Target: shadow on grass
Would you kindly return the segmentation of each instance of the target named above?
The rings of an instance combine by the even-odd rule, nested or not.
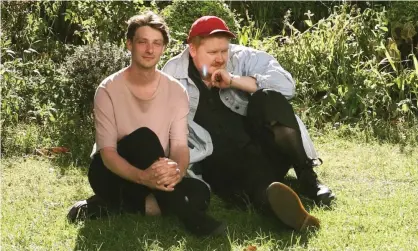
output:
[[[99,220],[91,220],[81,223],[74,250],[195,250],[232,250],[233,248],[242,247],[241,250],[247,246],[266,247],[271,250],[276,250],[287,249],[295,245],[299,247],[306,247],[312,233],[296,233],[273,216],[263,216],[250,209],[246,210],[241,210],[232,208],[226,209],[227,205],[222,201],[218,197],[214,196],[209,209],[209,213],[218,219],[228,224],[227,236],[217,237],[208,237],[200,238],[192,235],[185,231],[181,223],[175,217],[147,217],[139,215],[127,214],[111,217]]]

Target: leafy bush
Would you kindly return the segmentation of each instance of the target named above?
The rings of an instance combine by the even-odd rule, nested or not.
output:
[[[148,10],[152,10],[158,13],[158,8],[152,4],[147,4],[140,0],[138,1],[96,1],[92,2],[88,1],[72,1],[64,3],[65,5],[65,20],[70,22],[75,27],[74,31],[74,35],[81,37],[82,41],[89,44],[96,42],[108,42],[123,45],[125,41],[125,35],[127,27],[126,23],[130,17],[140,14]]]
[[[1,91],[3,96],[1,105],[2,113],[1,123],[3,127],[12,127],[20,123],[28,123],[32,122],[44,125],[55,120],[56,114],[56,105],[60,100],[56,93],[60,90],[56,83],[61,81],[61,77],[56,70],[56,65],[51,59],[37,60],[30,60],[30,55],[22,58],[16,58],[12,60],[4,62],[1,69],[2,81]],[[27,54],[36,53],[28,50]]]
[[[161,13],[169,27],[173,39],[178,40],[182,42],[186,40],[190,28],[194,21],[199,18],[206,15],[213,15],[222,18],[227,24],[232,31],[237,32],[239,28],[239,23],[236,16],[223,1],[196,1],[174,0],[170,5],[163,9]]]
[[[284,68],[291,72],[297,83],[298,94],[294,101],[298,111],[309,125],[321,128],[327,123],[337,124],[359,125],[369,131],[369,135],[376,134],[380,137],[402,140],[402,134],[417,123],[418,66],[415,70],[403,67],[398,56],[399,52],[391,40],[386,39],[388,31],[385,11],[379,12],[369,9],[362,11],[358,9],[351,9],[344,5],[335,9],[334,13],[326,19],[320,21],[302,34],[291,23],[287,22],[285,27],[293,31],[290,36],[275,36],[262,39],[259,31],[249,28],[247,33],[240,33],[239,41],[269,52],[277,58]],[[390,128],[403,129],[396,135],[387,133]]]
[[[40,56],[47,54],[47,56],[57,62],[60,62],[70,51],[66,51],[65,45],[68,44],[76,45],[108,42],[120,45],[124,44],[127,25],[126,23],[130,17],[150,9],[158,12],[158,8],[151,3],[140,1],[53,1],[27,1],[21,2],[11,1],[2,4],[1,13],[1,19],[3,31],[2,36],[11,41],[11,49],[21,57],[24,50],[30,48],[36,50]]]
[[[80,46],[75,50],[74,54],[67,56],[60,67],[60,73],[67,78],[60,84],[62,96],[65,96],[58,109],[65,110],[67,114],[72,114],[74,118],[83,120],[91,117],[95,91],[100,82],[113,73],[127,66],[131,60],[127,50],[109,43],[101,44],[96,44]]]
[[[418,2],[395,1],[390,3],[390,7],[388,9],[388,18],[390,26],[390,34],[398,46],[401,54],[401,58],[404,59],[408,57],[411,53],[418,57]]]
[[[21,154],[17,151],[23,150],[28,151],[26,146],[38,146],[39,138],[32,140],[34,133],[28,134],[17,133],[14,128],[25,128],[23,124],[37,125],[45,140],[49,138],[53,144],[60,146],[68,146],[72,151],[74,160],[80,161],[87,158],[93,142],[93,122],[92,109],[95,91],[100,82],[109,75],[128,65],[130,57],[125,50],[112,44],[107,43],[102,45],[96,44],[77,47],[72,55],[67,56],[62,64],[58,66],[51,59],[31,60],[31,54],[35,51],[28,51],[23,58],[13,58],[7,55],[6,49],[1,50],[8,60],[1,69],[2,77],[2,116],[1,120],[2,128],[2,150],[4,154]],[[22,142],[22,148],[16,147],[15,142]]]

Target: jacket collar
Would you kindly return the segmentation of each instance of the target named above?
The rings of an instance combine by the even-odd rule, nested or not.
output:
[[[188,78],[188,74],[189,58],[189,48],[187,45],[187,48],[177,56],[179,59],[179,60],[174,72],[173,77],[179,79],[183,79]]]

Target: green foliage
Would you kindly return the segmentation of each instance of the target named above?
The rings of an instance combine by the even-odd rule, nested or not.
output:
[[[388,17],[390,25],[390,34],[396,43],[401,52],[404,58],[410,54],[418,55],[418,2],[395,1],[390,3],[390,7],[388,9]]]
[[[9,50],[13,51],[15,57],[24,57],[27,50],[32,49],[36,51],[36,55],[32,54],[32,59],[48,57],[54,61],[59,61],[68,52],[68,48],[60,40],[60,36],[63,36],[54,29],[62,18],[60,16],[58,12],[60,8],[61,2],[51,2],[9,1],[2,3],[1,14],[2,34],[1,38],[3,45],[6,43]]]
[[[25,53],[24,58],[15,58],[12,60],[4,62],[1,69],[2,81],[1,91],[2,93],[2,104],[1,102],[2,115],[1,122],[3,127],[15,126],[20,123],[26,123],[33,122],[45,125],[56,119],[56,105],[62,97],[58,97],[59,88],[58,83],[62,80],[60,75],[56,72],[56,66],[53,61],[49,59],[39,60],[30,60],[31,55],[37,51],[29,49]],[[12,54],[12,51],[3,48],[2,51]]]
[[[191,25],[196,19],[204,15],[214,15],[222,17],[231,29],[238,34],[238,43],[264,50],[274,55],[286,70],[290,71],[296,80],[298,95],[293,101],[297,111],[308,125],[324,129],[339,128],[344,135],[358,134],[403,142],[407,139],[418,143],[417,131],[418,62],[415,49],[410,46],[416,44],[417,16],[412,2],[391,2],[388,14],[380,7],[367,10],[368,3],[361,3],[363,11],[345,6],[333,8],[337,3],[325,3],[328,7],[319,10],[314,3],[286,2],[229,2],[230,7],[238,10],[237,5],[246,6],[239,14],[247,16],[247,25],[240,28],[241,18],[222,1],[190,1],[176,0],[170,3],[101,1],[39,2],[2,2],[1,72],[1,121],[2,153],[8,155],[28,153],[42,146],[66,146],[72,151],[67,157],[76,164],[87,164],[94,137],[92,110],[94,94],[97,86],[104,78],[126,66],[130,60],[124,45],[126,22],[130,17],[149,8],[164,16],[169,26],[172,39],[158,66],[185,49],[184,41]],[[267,36],[273,31],[281,31],[281,35]],[[161,12],[157,6],[166,6]],[[329,17],[319,20],[333,11]],[[281,14],[290,9],[285,16]]]
[[[314,22],[324,17],[327,17],[331,12],[331,7],[335,5],[341,4],[337,2],[322,2],[319,4],[313,1],[304,2],[296,1],[235,1],[231,3],[233,9],[236,9],[240,13],[247,13],[245,21],[248,25],[261,29],[262,27],[263,35],[272,35],[276,34],[283,29],[284,16],[289,10],[292,14],[292,18],[295,23],[294,25],[299,29],[304,29],[309,28],[303,23],[304,13],[308,12],[309,10],[315,13],[313,20]]]
[[[237,32],[239,28],[239,24],[236,16],[225,3],[224,1],[196,1],[174,0],[172,4],[163,9],[161,13],[169,27],[173,38],[182,42],[186,40],[189,30],[194,21],[202,16],[208,15],[212,15],[217,16],[221,18],[226,22],[228,26],[233,32]]]
[[[72,114],[78,119],[83,120],[91,116],[95,90],[102,80],[111,74],[127,66],[131,60],[127,50],[109,43],[103,44],[98,44],[86,45],[77,47],[74,53],[66,57],[60,68],[60,73],[67,78],[60,85],[62,90],[63,100],[59,108],[67,111],[67,114]]]
[[[417,122],[417,106],[418,78],[416,73],[413,69],[405,68],[396,54],[397,48],[386,39],[388,29],[385,11],[379,12],[369,9],[363,11],[342,6],[326,19],[320,21],[308,30],[302,33],[289,22],[285,22],[287,29],[291,30],[291,36],[276,36],[259,40],[261,36],[244,34],[240,33],[239,40],[275,55],[284,68],[291,72],[297,83],[298,95],[294,101],[298,111],[309,125],[321,128],[327,123],[338,125],[342,123],[351,125],[360,124],[362,128],[368,130],[370,135],[374,134],[383,138],[390,138],[396,141],[403,140],[404,135],[413,124]],[[396,134],[387,134],[389,128],[403,129]],[[252,29],[254,34],[261,34]]]
[[[288,21],[300,31],[304,31],[310,27],[312,23],[316,23],[320,20],[329,16],[333,11],[334,7],[344,4],[351,6],[356,6],[362,9],[371,8],[377,10],[389,4],[385,2],[377,2],[373,1],[369,2],[355,1],[291,1],[230,1],[231,8],[235,10],[239,13],[246,13],[246,17],[243,22],[248,25],[252,22],[254,22],[256,28],[263,28],[263,35],[268,36],[272,36],[281,32],[285,26],[284,22]],[[311,13],[312,15],[309,22],[307,24],[305,17],[307,13]],[[286,13],[290,13],[290,19],[286,21]]]
[[[31,50],[22,58],[17,58],[5,62],[1,70],[2,76],[2,114],[1,118],[2,132],[2,150],[4,154],[21,154],[20,149],[27,153],[27,146],[34,146],[30,136],[27,144],[20,132],[15,131],[16,128],[24,128],[24,124],[38,125],[44,137],[54,139],[53,144],[70,147],[73,153],[72,158],[78,162],[86,160],[94,140],[93,133],[93,124],[92,109],[95,90],[99,84],[104,78],[128,65],[129,57],[126,50],[114,45],[107,43],[80,46],[75,49],[74,53],[66,57],[62,64],[58,65],[49,59],[39,60],[41,59],[31,60],[31,53],[37,53]],[[14,142],[24,142],[23,146],[19,149]],[[13,54],[3,47],[4,55]]]
[[[101,44],[95,44],[79,46],[72,55],[67,56],[61,65],[59,71],[65,78],[60,84],[62,99],[56,108],[63,114],[60,120],[55,126],[54,133],[56,133],[57,141],[58,145],[67,147],[71,150],[71,154],[66,158],[77,164],[87,164],[94,140],[94,131],[93,108],[95,90],[98,86],[105,78],[127,66],[130,61],[130,57],[126,49],[117,46],[109,43]]]
[[[139,14],[147,10],[159,11],[152,3],[145,5],[143,1],[137,1],[57,1],[19,2],[13,1],[2,4],[2,23],[5,40],[10,40],[13,46],[11,49],[17,53],[29,48],[33,48],[41,55],[45,53],[55,61],[60,61],[67,55],[63,49],[64,44],[71,44],[75,45],[88,44],[99,42],[109,42],[124,46],[126,27],[126,23],[131,16]]]
[[[26,155],[35,154],[35,149],[38,149],[42,147],[48,147],[52,145],[51,139],[45,129],[34,123],[21,123],[12,127],[10,126],[2,128],[2,151],[5,156],[16,155]]]
[[[124,45],[125,37],[127,26],[126,22],[133,16],[144,12],[147,10],[151,10],[158,12],[156,6],[146,7],[143,0],[136,0],[134,1],[71,1],[66,3],[65,14],[65,20],[69,22],[77,27],[73,35],[79,35],[84,43],[103,42],[108,42],[115,43],[119,45]]]

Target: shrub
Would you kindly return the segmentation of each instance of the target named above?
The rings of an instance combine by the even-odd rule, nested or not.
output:
[[[417,123],[417,105],[418,81],[417,70],[406,68],[401,64],[399,54],[395,44],[386,38],[388,34],[386,12],[382,11],[351,9],[344,5],[335,9],[334,13],[326,19],[320,21],[302,34],[287,21],[286,26],[293,32],[288,36],[278,36],[261,39],[257,30],[251,29],[246,34],[240,34],[239,40],[263,50],[268,51],[276,57],[284,68],[290,72],[296,81],[297,85],[297,96],[293,101],[298,111],[309,125],[321,128],[327,123],[338,124],[359,125],[368,131],[368,135],[373,135],[385,138],[391,138],[397,141],[402,139],[404,134]],[[395,136],[390,128],[401,128]]]
[[[57,93],[59,88],[56,83],[61,81],[62,77],[56,70],[56,65],[51,59],[35,60],[31,60],[29,55],[22,58],[17,58],[4,62],[1,69],[2,81],[1,91],[3,99],[1,104],[2,114],[1,123],[3,127],[12,127],[20,123],[27,123],[32,122],[44,125],[55,120],[56,114],[56,104],[61,100]],[[25,54],[36,53],[28,50]],[[9,53],[13,52],[9,50]]]
[[[65,20],[68,20],[74,28],[73,33],[75,36],[79,36],[84,43],[90,44],[96,42],[108,42],[120,45],[124,44],[127,25],[126,23],[132,16],[140,14],[148,9],[158,13],[157,7],[151,2],[151,4],[145,3],[141,1],[96,1],[92,2],[88,1],[75,1],[63,2],[65,16]]]
[[[91,117],[95,91],[100,82],[113,73],[127,66],[131,60],[127,50],[109,43],[101,44],[96,43],[91,45],[78,46],[73,55],[66,57],[60,68],[60,73],[67,79],[60,83],[62,96],[65,97],[59,107],[60,110],[65,110],[66,114],[74,116],[74,118],[84,120]]]
[[[191,26],[194,21],[202,16],[208,15],[212,15],[217,16],[221,18],[226,22],[228,26],[232,31],[237,32],[239,28],[239,23],[236,16],[225,3],[224,1],[196,1],[174,0],[172,4],[163,9],[161,13],[162,14],[170,29],[172,38],[176,40],[182,41],[182,42],[186,40],[189,30]]]
[[[398,1],[390,2],[390,6],[388,9],[388,18],[390,26],[390,34],[398,46],[401,54],[401,59],[406,59],[411,53],[418,57],[418,2]],[[408,64],[411,66],[413,64]]]

